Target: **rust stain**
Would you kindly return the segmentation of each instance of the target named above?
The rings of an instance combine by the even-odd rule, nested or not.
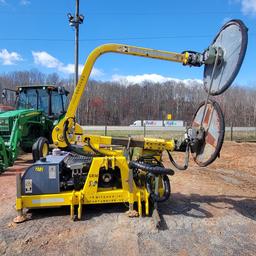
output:
[[[212,134],[208,132],[206,138],[205,139],[207,144],[209,144],[213,146],[214,147],[216,147],[216,143],[217,145],[216,140],[212,135]]]
[[[204,123],[207,124],[209,123],[209,121],[211,114],[212,110],[210,105],[209,108],[208,107],[204,118]]]

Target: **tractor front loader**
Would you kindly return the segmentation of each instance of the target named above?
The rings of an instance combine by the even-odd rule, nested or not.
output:
[[[40,140],[45,142],[43,147],[41,147],[41,152],[36,154],[35,159],[39,159],[40,155],[46,155],[49,149],[48,145],[51,141],[51,133],[54,126],[54,122],[58,122],[60,117],[64,115],[66,107],[67,96],[68,92],[61,87],[49,86],[25,86],[21,87],[18,87],[15,93],[16,110],[7,111],[0,113],[0,173],[4,172],[8,167],[13,165],[21,150],[25,152],[31,152],[33,144],[40,138]],[[13,90],[3,89],[3,98],[7,100],[9,91]]]

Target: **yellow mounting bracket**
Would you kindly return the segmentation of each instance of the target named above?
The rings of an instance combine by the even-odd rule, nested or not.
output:
[[[65,116],[58,124],[54,129],[52,135],[53,141],[56,146],[65,148],[67,145],[63,137],[64,125],[67,120],[74,118],[82,95],[86,86],[92,69],[95,62],[100,55],[110,52],[115,53],[144,57],[157,59],[181,63],[186,64],[188,60],[188,55],[186,52],[182,54],[172,52],[156,50],[152,49],[126,45],[120,44],[106,44],[98,47],[93,50],[88,57],[77,85],[74,92]],[[74,128],[77,132],[81,132],[81,128],[78,126]]]

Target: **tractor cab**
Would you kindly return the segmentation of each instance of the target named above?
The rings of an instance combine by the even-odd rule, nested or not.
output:
[[[67,98],[68,92],[63,87],[47,86],[25,86],[21,87],[18,87],[18,91],[16,103],[16,109],[29,109],[33,108],[34,109],[43,111],[49,117],[54,119],[65,113],[67,102]]]
[[[62,87],[52,86],[43,86],[37,85],[39,86],[23,86],[17,87],[17,90],[5,89],[3,90],[2,95],[3,101],[5,106],[7,105],[11,107],[11,108],[7,110],[13,110],[14,108],[18,110],[24,109],[28,109],[41,110],[45,114],[51,118],[57,118],[61,115],[65,113],[68,100],[67,101],[68,91]]]

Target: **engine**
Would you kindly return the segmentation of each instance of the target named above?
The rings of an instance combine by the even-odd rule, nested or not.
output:
[[[42,158],[27,169],[22,178],[22,195],[31,194],[31,195],[42,194],[57,193],[65,191],[78,190],[82,189],[86,181],[91,165],[94,156],[90,155],[86,156],[68,152],[62,151],[55,155],[50,155],[45,158]],[[114,170],[110,167],[108,168],[100,168],[99,172],[98,185],[99,188],[122,188],[121,181],[121,176],[120,169],[116,166]]]

